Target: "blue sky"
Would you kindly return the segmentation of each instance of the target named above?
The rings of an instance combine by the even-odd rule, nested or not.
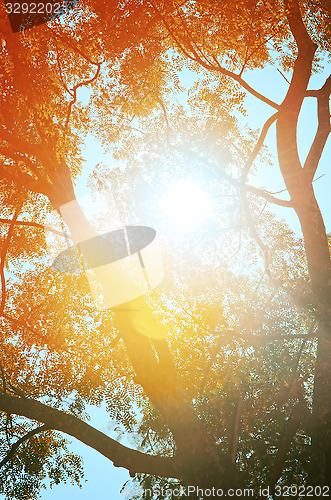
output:
[[[83,457],[84,462],[85,478],[89,480],[84,483],[82,489],[70,484],[54,486],[53,488],[42,492],[41,497],[42,500],[57,500],[61,499],[80,500],[90,500],[94,499],[103,500],[124,500],[125,496],[120,494],[120,490],[123,485],[130,477],[127,471],[122,468],[115,468],[111,462],[99,453],[74,439],[70,439],[72,442],[71,450]]]

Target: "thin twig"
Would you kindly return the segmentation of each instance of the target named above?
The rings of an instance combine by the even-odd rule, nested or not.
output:
[[[52,228],[48,226],[38,223],[27,221],[17,221],[16,220],[15,225],[29,226],[39,228],[63,237],[65,238],[69,237],[70,239],[70,235],[67,234],[62,231],[59,231]],[[0,223],[7,224],[12,224],[13,220],[14,219],[10,219],[0,218]]]
[[[166,126],[166,141],[169,146],[170,140],[170,135],[171,129],[169,123],[167,112],[166,108],[161,98],[157,97],[156,96],[156,100],[160,103],[165,118]]]
[[[60,76],[60,79],[65,90],[73,97],[73,93],[72,92],[68,87],[64,81],[60,60],[60,53],[58,47],[58,45],[56,39],[55,40],[56,54],[56,58]]]
[[[5,307],[6,297],[6,283],[4,271],[4,267],[7,253],[13,233],[16,221],[20,213],[21,208],[23,203],[21,202],[19,206],[15,211],[14,216],[12,220],[5,240],[3,245],[2,252],[0,260],[0,265],[1,287],[2,293],[0,307],[0,316],[2,315]]]
[[[290,200],[286,200],[280,199],[274,196],[267,191],[260,189],[250,185],[245,184],[244,187],[245,190],[254,194],[259,197],[265,198],[266,202],[289,208],[294,208],[294,204]]]
[[[277,70],[286,81],[289,85],[290,83],[290,82],[285,76],[279,69],[278,67]]]
[[[252,152],[246,162],[243,169],[242,180],[243,183],[245,183],[250,169],[253,163],[263,144],[268,131],[270,127],[276,120],[278,116],[278,111],[268,118],[268,119],[263,126],[261,133],[257,142]]]
[[[5,429],[6,439],[9,446],[11,445],[11,441],[9,433],[9,424],[12,424],[12,419],[11,414],[7,412],[6,415]]]

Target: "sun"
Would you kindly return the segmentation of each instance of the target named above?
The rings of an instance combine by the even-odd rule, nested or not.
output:
[[[180,180],[168,187],[167,191],[165,193],[160,199],[161,211],[162,209],[164,215],[176,228],[180,229],[189,228],[203,221],[211,211],[211,200],[206,191],[196,182],[189,180]]]

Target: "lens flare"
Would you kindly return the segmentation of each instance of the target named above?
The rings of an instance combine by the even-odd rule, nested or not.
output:
[[[211,212],[211,201],[208,196],[208,195],[199,184],[186,180],[182,180],[172,185],[161,198],[160,201],[161,208],[165,216],[171,220],[175,227],[179,229],[188,228],[200,222],[208,216]]]

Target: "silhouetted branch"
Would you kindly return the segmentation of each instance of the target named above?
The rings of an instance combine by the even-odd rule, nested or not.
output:
[[[3,388],[2,392],[5,393],[7,392],[7,388],[6,379],[2,362],[0,359],[0,366],[1,376]]]
[[[0,310],[0,316],[2,315],[5,307],[6,297],[6,284],[4,272],[4,267],[7,253],[13,233],[16,221],[20,213],[22,202],[17,209],[16,209],[12,220],[6,237],[4,241],[1,255],[0,260],[0,265],[1,287],[2,293],[1,297]]]
[[[270,250],[268,246],[264,244],[255,226],[255,223],[252,216],[248,203],[245,193],[242,198],[243,200],[244,210],[246,217],[247,223],[251,231],[253,237],[262,251],[264,257],[265,267],[265,272],[268,276],[270,278],[274,281],[274,279],[271,274],[269,267],[270,262],[269,261]]]
[[[9,451],[4,458],[0,463],[0,468],[4,466],[8,461],[12,459],[15,453],[19,446],[29,439],[35,435],[48,429],[49,428],[45,425],[36,428],[30,431],[15,442],[11,447]]]
[[[60,51],[59,51],[57,42],[55,39],[56,53],[56,58],[57,64],[59,71],[60,79],[64,88],[67,92],[69,94],[73,97],[73,92],[69,89],[64,80],[63,76],[62,69],[60,61]]]
[[[266,486],[273,488],[276,483],[282,474],[285,462],[293,440],[297,432],[298,426],[311,416],[310,415],[303,397],[296,405],[293,410],[291,416],[287,422],[286,426],[278,446],[278,451],[274,460],[273,468],[272,469],[267,480]]]
[[[123,467],[129,470],[131,474],[140,472],[158,476],[178,478],[178,470],[175,466],[175,459],[166,457],[154,456],[143,453],[129,448],[119,443],[81,420],[75,416],[45,405],[35,400],[7,395],[0,395],[0,411],[9,412],[44,423],[47,428],[57,430],[76,438],[85,444],[93,448],[111,460],[116,467]]]
[[[298,0],[285,0],[284,2],[287,12],[287,17],[290,27],[292,33],[294,37],[299,50],[304,50],[305,48],[314,46],[317,47],[312,40],[305,26],[301,15],[300,8]]]
[[[233,428],[230,445],[230,454],[232,463],[235,464],[236,460],[236,456],[240,431],[240,427],[242,411],[243,411],[244,401],[241,395],[239,395],[235,409]]]
[[[64,135],[66,134],[68,127],[71,114],[73,105],[76,103],[77,97],[77,90],[82,87],[90,84],[94,82],[98,77],[100,73],[101,67],[101,63],[96,63],[97,69],[95,75],[91,78],[78,83],[69,91],[72,96],[72,100],[70,101],[66,119],[63,131]]]

